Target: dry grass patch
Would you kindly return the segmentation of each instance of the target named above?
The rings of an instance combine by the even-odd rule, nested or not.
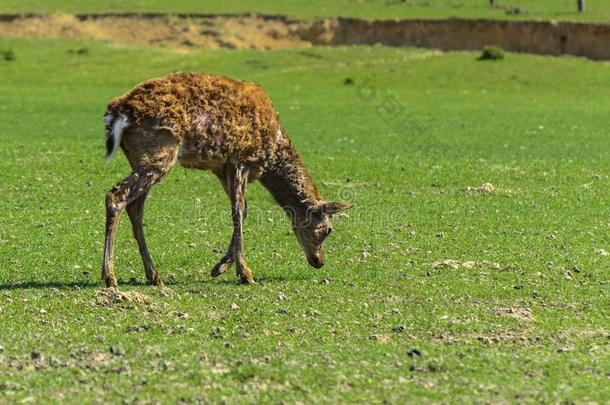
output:
[[[478,261],[462,261],[451,259],[445,259],[445,260],[433,262],[431,265],[433,269],[490,269],[497,270],[501,269],[500,264],[494,262]]]

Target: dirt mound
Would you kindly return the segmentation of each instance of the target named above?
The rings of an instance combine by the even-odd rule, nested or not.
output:
[[[123,292],[113,288],[105,288],[95,293],[95,303],[100,306],[108,307],[117,306],[139,306],[151,304],[152,302],[151,298],[143,294],[135,292]]]

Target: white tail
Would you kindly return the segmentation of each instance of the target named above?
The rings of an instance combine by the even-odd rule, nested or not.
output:
[[[106,126],[107,133],[106,134],[106,157],[108,162],[111,161],[119,146],[124,128],[129,124],[127,116],[120,114],[117,118],[113,113],[109,112],[104,117],[104,122]]]

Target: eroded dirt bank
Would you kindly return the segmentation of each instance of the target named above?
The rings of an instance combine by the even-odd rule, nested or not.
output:
[[[390,46],[409,46],[435,48],[443,50],[477,50],[486,45],[497,45],[509,51],[551,55],[567,54],[588,57],[592,59],[610,59],[610,25],[561,22],[524,21],[462,20],[390,20],[370,21],[342,18],[332,18],[317,20],[299,20],[282,16],[236,15],[174,15],[152,14],[106,14],[102,15],[54,15],[50,16],[28,15],[24,16],[10,15],[0,16],[0,37],[52,37],[81,38],[113,41],[119,43],[168,46],[172,47],[237,48],[271,49],[323,45],[382,44]]]

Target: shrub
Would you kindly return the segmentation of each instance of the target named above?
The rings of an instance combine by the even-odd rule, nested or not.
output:
[[[16,55],[14,51],[11,49],[5,49],[7,50],[1,49],[0,52],[0,58],[5,61],[13,61],[16,59]]]
[[[69,49],[68,52],[69,54],[82,55],[88,55],[89,53],[89,49],[87,48],[80,48],[78,49]]]
[[[478,60],[500,60],[504,59],[505,55],[504,51],[500,48],[495,46],[486,46],[482,51],[482,52]]]

